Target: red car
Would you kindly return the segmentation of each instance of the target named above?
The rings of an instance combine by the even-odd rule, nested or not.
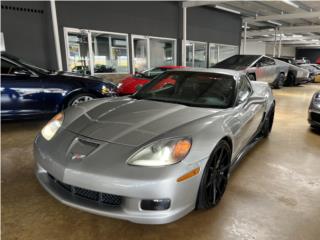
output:
[[[117,92],[119,96],[124,95],[130,95],[135,93],[139,87],[145,85],[145,84],[150,82],[153,78],[162,73],[168,70],[180,68],[186,68],[183,66],[160,66],[162,67],[157,67],[137,73],[124,79],[119,83]],[[169,81],[168,84],[170,83]]]

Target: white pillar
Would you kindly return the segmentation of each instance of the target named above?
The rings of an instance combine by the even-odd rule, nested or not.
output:
[[[185,7],[183,7],[183,31],[182,48],[182,56],[181,54],[182,60],[182,66],[186,66],[186,49],[187,33],[187,8]]]
[[[243,47],[243,54],[247,53],[246,52],[246,47],[247,33],[247,22],[245,22],[244,25],[244,32]]]
[[[274,37],[273,52],[273,57],[277,56],[276,55],[276,44],[277,38],[276,34],[277,34],[276,28],[274,28]]]
[[[280,58],[281,57],[282,43],[282,35],[279,31],[280,35],[279,41],[278,52],[278,57]]]
[[[62,63],[61,52],[59,36],[57,18],[56,9],[55,0],[50,0],[51,11],[53,28],[54,38],[56,54],[58,67],[58,70],[61,71],[63,70]]]

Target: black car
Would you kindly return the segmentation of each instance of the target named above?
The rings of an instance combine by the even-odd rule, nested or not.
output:
[[[74,105],[97,98],[116,96],[116,85],[111,82],[105,82],[101,81],[97,78],[90,76],[81,76],[76,74],[65,72],[53,72],[28,64],[21,60],[13,56],[2,53],[1,58],[1,119],[33,118],[37,116],[48,116],[56,113],[69,106]]]

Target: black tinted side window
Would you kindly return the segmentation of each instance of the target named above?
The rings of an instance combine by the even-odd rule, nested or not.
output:
[[[9,62],[2,59],[1,60],[1,74],[13,74],[14,72],[17,68],[17,66]]]

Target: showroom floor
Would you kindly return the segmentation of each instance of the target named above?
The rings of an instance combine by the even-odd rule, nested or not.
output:
[[[32,143],[36,134],[44,123],[43,121],[7,123],[2,123],[2,162],[2,179],[1,183],[2,193],[2,239],[21,239],[25,240],[48,239],[185,239],[260,239],[304,239],[319,239],[320,233],[320,134],[310,130],[307,121],[307,108],[312,95],[316,89],[320,89],[320,85],[310,84],[299,87],[282,89],[274,91],[277,101],[274,129],[269,138],[259,143],[240,164],[231,177],[228,188],[219,206],[211,210],[194,212],[174,223],[156,226],[134,224],[129,222],[92,215],[63,205],[51,197],[38,183],[33,173],[34,163],[32,156]]]

